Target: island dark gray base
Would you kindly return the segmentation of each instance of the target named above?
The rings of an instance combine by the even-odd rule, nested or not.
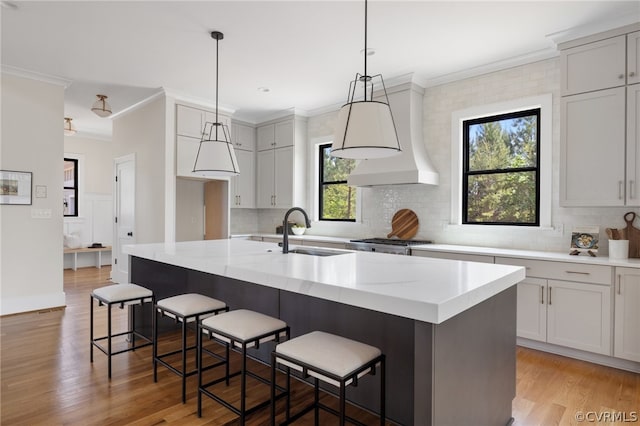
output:
[[[197,292],[225,301],[231,309],[246,308],[281,318],[290,326],[292,337],[316,330],[333,333],[379,347],[387,356],[387,416],[391,421],[405,425],[505,425],[511,422],[511,404],[515,395],[516,285],[440,324],[432,324],[353,306],[192,270],[132,256],[130,268],[130,281],[153,290],[158,299],[188,292]],[[347,398],[352,402],[377,413],[379,386],[376,377],[366,376],[359,385],[348,389]],[[136,329],[149,333],[148,312],[145,316],[136,314]],[[253,356],[267,363],[272,346],[264,344]],[[167,320],[161,327],[168,328],[175,326]]]

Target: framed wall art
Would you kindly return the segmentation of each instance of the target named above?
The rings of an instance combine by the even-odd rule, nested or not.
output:
[[[574,227],[572,231],[570,253],[572,255],[577,255],[581,253],[586,253],[591,256],[595,257],[598,250],[599,238],[599,227],[595,226],[583,226],[579,227]]]
[[[0,204],[17,205],[32,205],[32,172],[27,172],[4,170],[0,170]]]

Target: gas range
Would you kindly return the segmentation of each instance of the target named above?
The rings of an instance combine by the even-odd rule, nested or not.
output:
[[[425,240],[409,240],[380,238],[369,238],[367,239],[361,239],[351,240],[346,246],[347,249],[362,251],[367,251],[384,253],[406,255],[411,255],[411,246],[426,244],[431,244],[433,241]]]

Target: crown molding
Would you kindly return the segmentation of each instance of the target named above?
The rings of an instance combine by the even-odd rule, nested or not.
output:
[[[141,108],[146,105],[165,95],[165,91],[161,87],[161,89],[144,99],[106,118],[112,120],[121,117]]]
[[[72,80],[67,79],[57,76],[50,75],[29,70],[17,67],[6,65],[2,65],[1,70],[2,74],[10,75],[29,79],[51,84],[55,85],[62,86],[66,89],[72,84]]]
[[[197,106],[211,110],[215,110],[216,106],[214,102],[207,98],[203,98],[198,96],[194,96],[174,89],[168,88],[163,87],[162,89],[166,96],[169,97],[174,98],[177,103],[184,102]],[[229,115],[233,115],[235,113],[236,109],[227,105],[218,105],[218,109],[219,111]]]
[[[624,27],[631,26],[629,32],[638,30],[632,26],[637,27],[640,23],[640,7],[638,11],[634,16],[633,14],[620,16],[610,20],[594,22],[590,24],[573,27],[568,29],[546,35],[546,37],[554,42],[556,46],[571,41],[581,38],[590,36]]]

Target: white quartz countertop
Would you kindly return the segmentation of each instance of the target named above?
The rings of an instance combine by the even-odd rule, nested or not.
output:
[[[340,251],[346,254],[325,257],[291,253],[284,255],[277,244],[236,239],[170,243],[124,245],[124,253],[142,258],[253,283],[431,323],[438,324],[518,283],[525,278],[525,270],[521,267],[419,257],[403,256],[364,252]]]

